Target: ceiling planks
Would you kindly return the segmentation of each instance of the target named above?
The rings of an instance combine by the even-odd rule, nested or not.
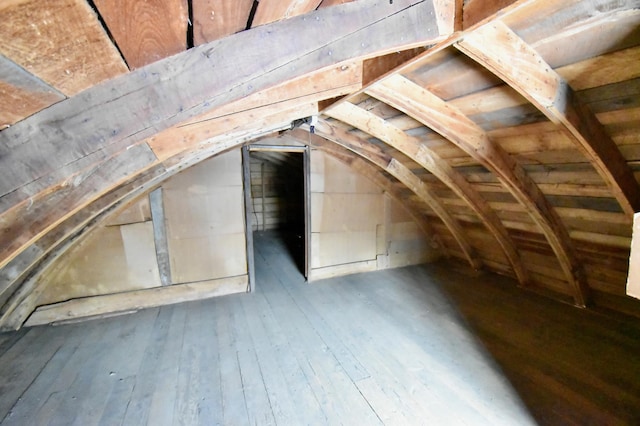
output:
[[[567,231],[560,219],[549,204],[541,191],[520,165],[498,145],[492,142],[481,128],[454,107],[420,86],[398,74],[390,77],[367,89],[368,93],[417,119],[440,134],[475,158],[496,175],[518,201],[525,205],[532,217],[540,227],[557,256],[567,279],[574,291],[574,301],[577,306],[585,306],[588,302],[588,290],[583,272],[577,259]]]
[[[185,50],[187,46],[187,35],[188,11],[187,0],[94,0],[95,5],[109,29],[125,59],[130,69],[135,69]]]
[[[630,217],[640,209],[640,188],[625,160],[612,139],[608,136],[595,116],[588,107],[578,103],[571,87],[539,56],[535,50],[523,41],[501,21],[495,21],[481,27],[466,35],[456,46],[483,66],[489,69],[531,102],[552,121],[560,125],[572,135],[611,188],[623,209]]]
[[[219,39],[246,29],[254,0],[191,0],[193,19],[193,42],[195,46]]]
[[[37,0],[14,0],[0,2],[0,45],[0,53],[68,97],[72,96],[103,81],[124,73],[128,70],[116,49],[111,43],[93,11],[84,0],[53,0],[45,2]],[[5,25],[9,21],[12,25]]]
[[[321,0],[260,0],[251,26],[254,27],[265,24],[303,14],[316,9],[321,2]]]

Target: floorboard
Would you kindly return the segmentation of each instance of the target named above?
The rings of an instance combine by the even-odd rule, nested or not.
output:
[[[306,283],[275,232],[255,233],[257,292],[140,311],[134,314],[53,327],[37,327],[0,335],[0,420],[2,425],[47,424],[107,425],[122,424],[182,425],[413,424],[509,425],[544,424],[640,424],[640,323],[616,314],[577,309],[520,289],[510,279],[490,274],[472,278],[446,264],[426,265]]]

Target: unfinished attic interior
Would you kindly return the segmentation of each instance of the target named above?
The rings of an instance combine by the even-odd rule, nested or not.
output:
[[[640,0],[3,0],[0,9],[0,424],[640,424],[640,86]]]

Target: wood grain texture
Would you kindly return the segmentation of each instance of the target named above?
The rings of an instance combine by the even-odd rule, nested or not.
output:
[[[522,40],[508,27],[499,20],[478,28],[455,45],[483,66],[487,68],[528,99],[552,121],[562,126],[573,136],[580,147],[586,154],[611,188],[623,209],[630,217],[640,209],[640,188],[625,160],[614,142],[604,130],[589,107],[578,103],[572,89],[538,54],[533,48]]]
[[[387,78],[380,84],[386,87],[388,96],[385,96],[385,102],[421,121],[467,152],[495,174],[517,200],[525,206],[532,217],[541,228],[559,260],[569,285],[573,288],[576,305],[585,306],[588,301],[588,290],[583,271],[578,262],[566,228],[536,184],[515,160],[490,140],[481,128],[454,107],[420,86],[400,75]]]
[[[25,70],[4,56],[0,54],[0,106],[0,129],[3,129],[61,100],[66,99],[64,95]]]
[[[135,69],[185,50],[187,46],[188,9],[186,0],[93,0],[96,6],[124,57],[130,69]]]
[[[67,96],[72,96],[103,81],[125,73],[127,69],[116,49],[99,23],[97,18],[86,2],[81,0],[55,0],[44,3],[30,0],[3,2],[0,6],[0,22],[12,24],[0,26],[0,53]]]
[[[192,0],[193,28],[194,45],[197,46],[245,30],[253,4],[253,0]]]
[[[381,140],[407,155],[434,175],[468,204],[478,216],[480,220],[494,237],[505,252],[521,285],[526,285],[527,277],[521,260],[516,248],[507,231],[496,214],[487,203],[470,185],[464,177],[418,139],[408,135],[376,115],[368,112],[348,102],[343,102],[333,108],[329,109],[326,113],[330,116],[360,129]],[[374,96],[378,93],[375,85],[366,92]],[[389,95],[382,92],[382,99]]]
[[[435,211],[437,216],[443,221],[457,242],[469,263],[473,269],[480,269],[482,264],[474,249],[468,241],[458,221],[450,215],[439,199],[425,183],[409,169],[400,162],[369,143],[364,139],[356,137],[341,127],[323,120],[319,124],[317,131],[318,135],[341,145],[375,164],[399,180]]]
[[[270,23],[276,21],[289,18],[306,13],[317,8],[322,0],[261,0],[258,5],[252,24],[253,27]]]

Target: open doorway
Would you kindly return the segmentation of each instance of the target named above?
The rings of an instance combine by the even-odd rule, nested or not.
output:
[[[262,145],[250,145],[243,148],[243,162],[245,185],[245,197],[247,234],[257,232],[272,238],[277,238],[285,247],[292,260],[302,275],[308,276],[309,243],[308,172],[308,152],[307,147]],[[248,250],[252,251],[254,238],[247,238]]]

